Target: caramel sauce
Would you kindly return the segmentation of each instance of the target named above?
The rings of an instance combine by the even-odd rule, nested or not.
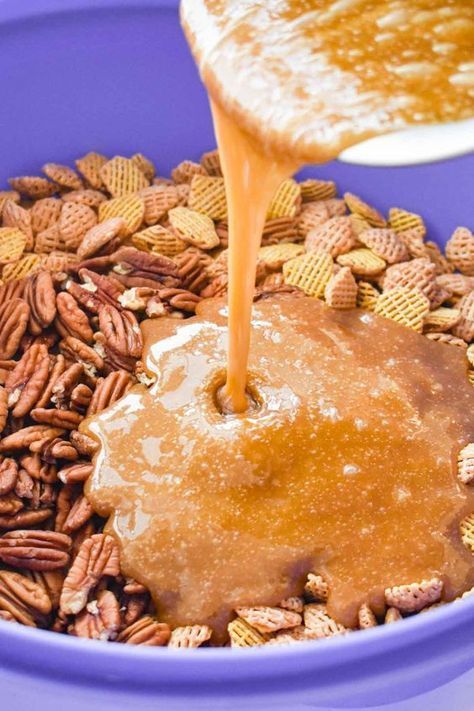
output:
[[[467,387],[464,354],[457,349],[439,345],[393,322],[361,311],[335,312],[313,298],[275,297],[256,303],[253,311],[248,383],[257,405],[245,414],[223,417],[215,406],[215,394],[223,379],[228,340],[227,313],[224,300],[203,301],[197,316],[183,322],[167,319],[144,321],[146,367],[158,378],[150,390],[139,384],[117,403],[91,420],[89,432],[101,442],[101,450],[86,492],[96,511],[110,518],[106,528],[122,543],[122,568],[147,586],[156,601],[160,618],[174,625],[209,622],[221,634],[232,608],[242,604],[276,604],[285,596],[299,593],[308,570],[322,571],[330,585],[329,610],[343,623],[353,625],[359,603],[367,600],[377,609],[383,602],[383,587],[439,575],[445,579],[448,600],[474,581],[474,558],[460,542],[457,523],[474,505],[474,492],[457,480],[453,463],[460,446],[474,437],[474,390]]]
[[[450,599],[473,582],[473,557],[462,547],[457,529],[460,518],[474,506],[473,493],[456,479],[454,462],[459,448],[474,437],[474,393],[468,384],[463,354],[425,339],[389,321],[358,311],[339,313],[310,298],[277,298],[252,305],[256,258],[268,203],[279,184],[301,164],[336,157],[343,148],[376,134],[413,124],[464,118],[473,114],[472,42],[474,23],[473,6],[460,0],[415,0],[409,3],[359,0],[266,2],[231,0],[182,0],[182,21],[209,91],[228,197],[229,243],[229,307],[219,300],[201,304],[197,316],[181,323],[166,319],[143,322],[146,365],[158,378],[150,391],[140,385],[84,426],[102,444],[86,494],[121,545],[123,570],[149,587],[162,618],[173,625],[210,622],[221,634],[232,609],[237,605],[275,604],[288,595],[300,593],[305,574],[312,569],[324,573],[330,586],[329,610],[341,623],[354,624],[357,607],[364,600],[381,607],[384,587],[439,575],[445,580],[445,598]]]

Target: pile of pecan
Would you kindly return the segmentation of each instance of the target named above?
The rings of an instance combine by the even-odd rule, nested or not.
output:
[[[203,268],[213,260],[201,250],[184,242],[176,258],[134,247],[134,234],[155,224],[166,225],[166,207],[185,205],[189,187],[186,181],[178,183],[154,177],[154,170],[142,156],[134,158],[142,173],[139,219],[131,232],[125,200],[124,214],[100,220],[99,206],[118,199],[115,186],[111,193],[102,178],[111,162],[96,153],[77,160],[78,172],[64,166],[44,167],[48,177],[28,176],[11,180],[13,190],[0,191],[0,250],[3,279],[0,294],[0,618],[89,638],[150,645],[199,646],[211,636],[206,629],[177,630],[173,636],[168,626],[158,621],[146,588],[121,574],[118,549],[112,537],[102,533],[104,521],[95,515],[82,490],[91,469],[96,443],[77,430],[83,418],[111,405],[139,380],[147,381],[141,366],[142,341],[139,324],[143,318],[166,316],[181,318],[192,315],[204,289],[213,292],[212,278]],[[117,188],[119,200],[129,188]],[[169,230],[168,241],[179,241]]]

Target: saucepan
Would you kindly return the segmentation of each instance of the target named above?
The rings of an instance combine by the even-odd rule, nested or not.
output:
[[[394,702],[442,685],[474,667],[474,597],[392,625],[332,639],[290,646],[243,650],[216,649],[172,650],[87,641],[0,621],[0,705],[15,711],[53,709],[103,711],[126,709],[300,709],[326,707],[363,707]],[[178,0],[0,0],[0,178],[3,185],[9,175],[34,173],[46,161],[68,162],[90,150],[127,155],[140,151],[151,157],[164,175],[183,158],[198,158],[202,152],[215,146],[207,100],[178,22]],[[457,225],[472,225],[473,154],[454,159],[407,167],[370,167],[339,162],[308,168],[305,174],[336,180],[341,191],[353,190],[383,210],[396,205],[424,215],[431,238],[443,244]]]

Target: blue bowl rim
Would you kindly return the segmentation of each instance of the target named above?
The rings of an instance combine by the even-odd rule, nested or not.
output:
[[[158,671],[156,663],[159,658],[159,676],[162,680],[169,672],[169,681],[185,682],[193,678],[197,681],[211,662],[213,679],[223,681],[237,678],[235,664],[239,666],[238,679],[256,679],[269,672],[269,662],[275,675],[278,669],[286,674],[297,673],[306,669],[323,669],[357,661],[376,655],[383,655],[402,647],[428,640],[452,629],[474,621],[474,595],[464,600],[447,605],[431,613],[414,616],[398,624],[377,627],[343,636],[286,646],[266,646],[256,649],[236,648],[206,648],[185,651],[158,647],[149,648],[115,644],[103,644],[43,630],[0,621],[1,658],[4,665],[8,667],[8,652],[26,647],[29,664],[36,662],[40,667],[52,650],[63,653],[65,662],[74,659],[74,666],[68,668],[68,674],[83,676],[84,664],[98,676],[112,678],[122,663],[134,660],[134,670],[143,680],[156,681]],[[106,9],[151,9],[177,10],[178,0],[68,0],[66,7],[63,0],[0,0],[0,25],[52,14],[67,14],[79,11]]]

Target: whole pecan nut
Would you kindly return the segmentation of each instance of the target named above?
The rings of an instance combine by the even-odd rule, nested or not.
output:
[[[68,535],[51,531],[37,530],[16,530],[7,533],[0,537],[0,560],[10,566],[33,570],[52,570],[64,567],[69,561],[69,551],[72,541]]]
[[[60,610],[66,614],[78,614],[86,606],[89,593],[94,589],[103,576],[118,576],[120,571],[119,562],[119,551],[114,539],[110,536],[105,534],[95,534],[84,541],[69,571],[63,586],[60,602]]]
[[[0,308],[0,359],[8,359],[15,355],[27,327],[30,313],[30,308],[24,299],[16,298],[4,303]]]

